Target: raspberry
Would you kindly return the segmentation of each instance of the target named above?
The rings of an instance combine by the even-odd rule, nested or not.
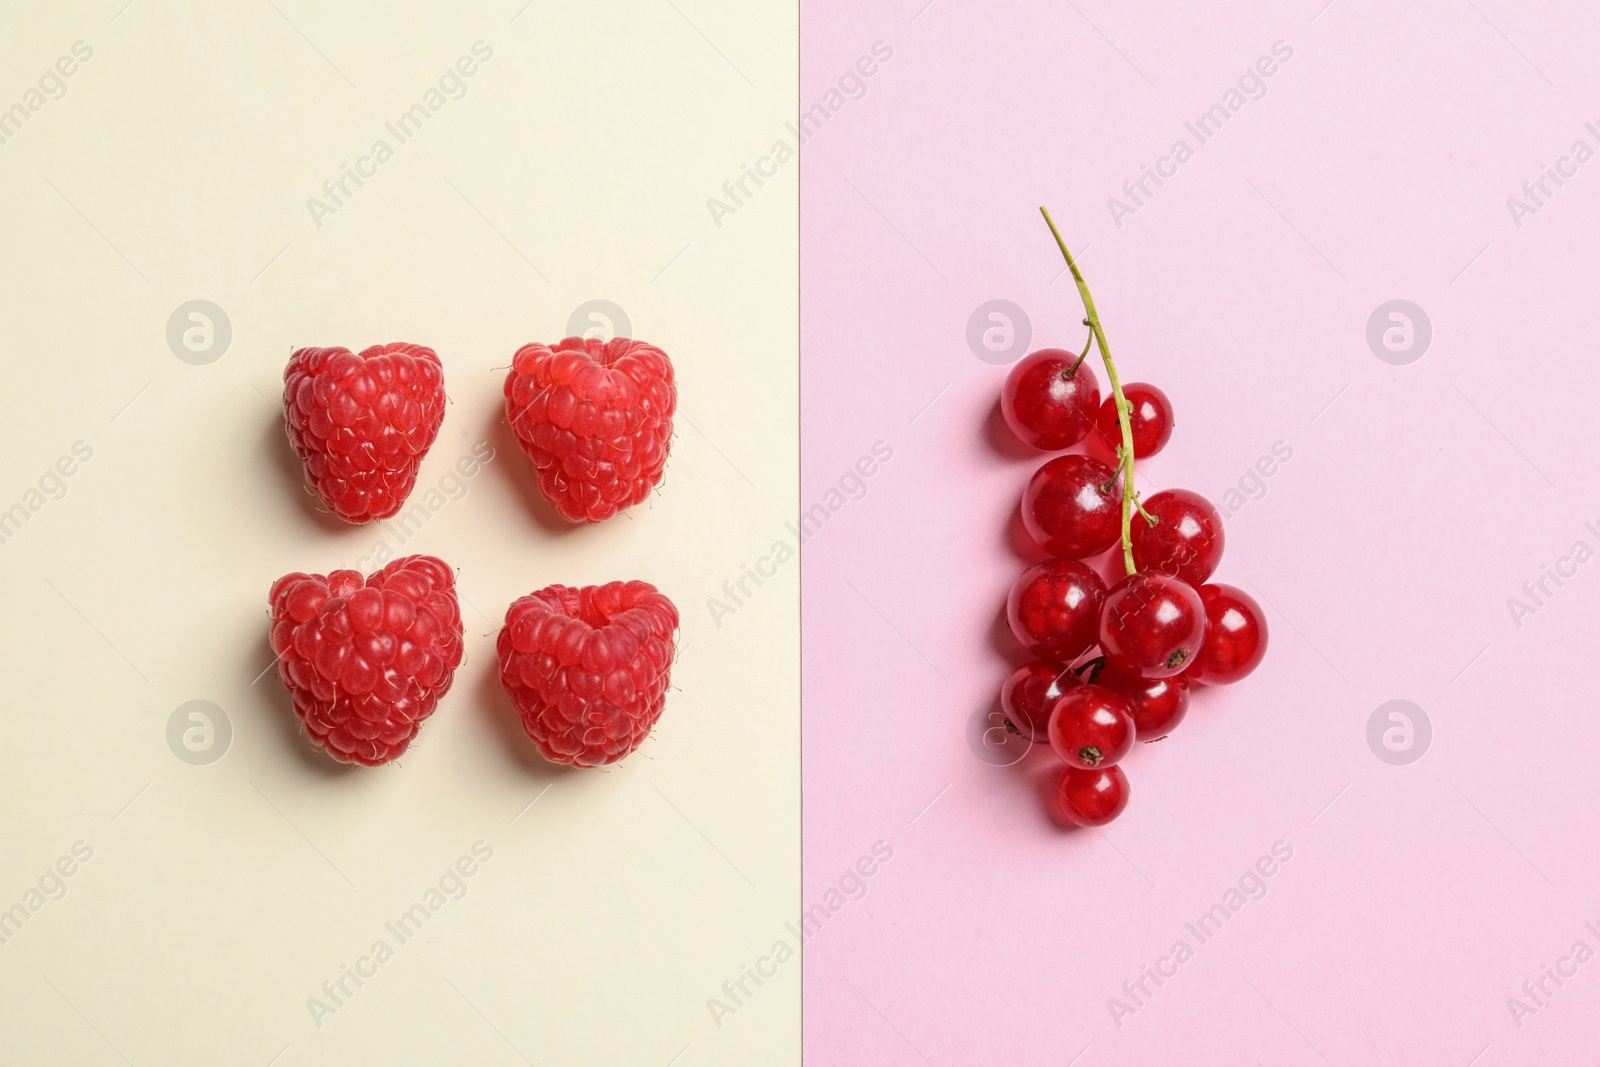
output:
[[[414,486],[421,462],[436,437],[443,418],[445,398],[440,360],[431,349],[418,345],[394,343],[366,348],[358,355],[343,347],[299,349],[293,353],[285,371],[284,403],[287,433],[319,498],[339,517],[355,524],[395,516]]]
[[[617,762],[638,747],[660,716],[668,683],[679,613],[671,601],[647,582],[633,581],[575,588],[555,584],[512,603],[497,643],[501,682],[521,717],[524,729],[547,760],[589,768]]]
[[[326,576],[291,573],[274,582],[269,596],[272,618],[271,645],[278,658],[278,674],[310,739],[340,762],[376,766],[401,756],[452,683],[454,670],[461,664],[463,631],[451,569],[436,557],[417,555],[396,559],[365,580],[354,570],[335,570]]]
[[[676,396],[672,363],[664,351],[643,342],[619,337],[609,342],[571,336],[552,347],[533,342],[518,349],[504,387],[507,415],[522,450],[533,461],[541,492],[569,522],[600,522],[643,500],[660,481],[669,450]]]

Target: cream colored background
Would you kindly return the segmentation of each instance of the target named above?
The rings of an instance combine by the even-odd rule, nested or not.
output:
[[[0,510],[16,502],[80,438],[95,454],[0,552],[4,711],[0,721],[0,910],[16,902],[79,839],[95,854],[0,952],[0,1062],[20,1064],[733,1064],[798,1062],[800,966],[792,960],[737,1014],[715,1027],[705,1002],[773,943],[799,909],[798,580],[792,561],[718,628],[705,602],[780,537],[797,498],[796,167],[790,163],[719,229],[704,201],[769,147],[795,109],[795,5],[727,0],[549,0],[423,4],[105,2],[10,6],[0,47],[0,107],[10,106],[79,39],[95,54],[0,152],[0,281],[8,333],[0,407]],[[315,515],[282,435],[276,396],[292,345],[428,343],[443,357],[451,406],[419,480],[419,494],[485,438],[497,456],[403,548],[438,554],[459,569],[469,656],[447,698],[398,767],[343,771],[306,746],[267,663],[265,592],[279,574],[352,565],[389,532],[334,526]],[[682,413],[664,486],[649,506],[595,529],[557,529],[531,505],[532,477],[501,426],[500,377],[519,343],[561,337],[572,309],[591,297],[613,300],[677,362]],[[633,577],[655,581],[683,612],[682,652],[662,724],[641,751],[612,772],[563,773],[542,764],[514,725],[494,677],[493,636],[509,600],[545,584]],[[494,58],[334,216],[314,227],[305,201],[359,156],[478,39]],[[319,1030],[306,1001],[359,957],[479,839],[494,857]],[[233,723],[232,749],[209,767],[181,763],[165,742],[168,716],[189,699],[214,700]],[[231,349],[208,367],[182,363],[165,343],[167,316],[194,297],[217,302],[233,323]]]

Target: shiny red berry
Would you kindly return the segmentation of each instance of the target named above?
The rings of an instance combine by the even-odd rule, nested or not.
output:
[[[1207,499],[1189,490],[1175,489],[1158,492],[1143,502],[1145,510],[1158,521],[1154,525],[1137,514],[1131,524],[1132,551],[1136,566],[1142,571],[1152,571],[1177,577],[1195,586],[1204,583],[1214,572],[1223,554],[1225,539],[1222,517]]]
[[[1102,767],[1090,770],[1067,766],[1056,779],[1052,792],[1057,811],[1068,821],[1081,827],[1098,827],[1111,822],[1127,807],[1130,791],[1126,777],[1119,766]]]
[[[1124,578],[1109,590],[1101,615],[1100,644],[1108,657],[1121,657],[1146,678],[1165,678],[1179,673],[1199,654],[1206,631],[1206,610],[1196,589],[1179,579],[1156,573],[1142,572]]]
[[[1096,377],[1087,364],[1079,364],[1077,354],[1062,349],[1046,348],[1031,353],[1012,367],[1001,393],[1001,410],[1007,424],[1022,442],[1042,451],[1057,451],[1069,448],[1080,442],[1093,426],[1095,414],[1100,402],[1100,391]]]
[[[1052,559],[1030,566],[1014,583],[1007,600],[1007,616],[1012,632],[1027,651],[1041,658],[1069,662],[1091,648],[1097,641],[1100,614],[1106,587],[1098,574],[1083,563],[1069,559]]]
[[[1186,675],[1182,674],[1164,678],[1145,678],[1130,664],[1118,659],[1110,659],[1095,680],[1095,684],[1109,689],[1124,700],[1135,725],[1138,740],[1142,742],[1155,740],[1170,733],[1185,717],[1189,704],[1189,683]]]
[[[1244,591],[1226,584],[1209,584],[1200,587],[1199,592],[1207,618],[1206,636],[1200,652],[1186,674],[1191,681],[1207,684],[1226,684],[1238,681],[1252,672],[1264,657],[1268,642],[1268,629],[1265,617],[1258,603]]]
[[[1157,387],[1146,383],[1132,383],[1124,386],[1124,394],[1130,406],[1130,425],[1135,458],[1143,459],[1158,453],[1170,440],[1174,424],[1171,404],[1165,393]],[[1122,436],[1114,397],[1107,397],[1097,412],[1096,425],[1099,435],[1113,451],[1122,445]]]
[[[1135,738],[1135,725],[1125,701],[1114,692],[1098,685],[1082,685],[1071,689],[1059,698],[1051,712],[1048,727],[1049,742],[1056,753],[1067,765],[1086,769],[1114,765],[1131,751]]]
[[[1045,741],[1051,712],[1056,702],[1065,692],[1081,684],[1079,677],[1069,668],[1061,664],[1043,660],[1035,660],[1015,670],[1003,684],[1000,696],[1001,708],[1006,718],[1023,738],[1036,743]]]
[[[1103,552],[1120,538],[1121,481],[1110,466],[1080,453],[1053,458],[1038,469],[1027,484],[1022,503],[1022,520],[1033,541],[1051,555],[1069,559],[1082,559]]]

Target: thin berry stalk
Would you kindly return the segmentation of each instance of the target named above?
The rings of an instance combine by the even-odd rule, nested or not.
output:
[[[1040,209],[1074,279],[1086,312],[1086,318],[1101,355],[1108,377],[1118,415],[1122,444],[1118,451],[1125,485],[1121,505],[1121,539],[1126,573],[1131,575],[1137,572],[1131,545],[1131,514],[1136,502],[1135,492],[1134,453],[1131,425],[1131,407],[1124,393],[1088,286],[1047,209],[1042,205]]]

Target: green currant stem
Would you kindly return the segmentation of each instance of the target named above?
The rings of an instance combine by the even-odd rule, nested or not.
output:
[[[1084,348],[1072,365],[1063,375],[1064,378],[1071,378],[1076,372],[1086,358],[1094,343],[1094,334],[1092,328],[1087,336]],[[1089,325],[1086,318],[1084,325]]]
[[[1123,443],[1118,450],[1124,485],[1121,507],[1121,540],[1126,573],[1130,575],[1137,573],[1131,546],[1131,515],[1135,503],[1134,484],[1134,455],[1131,425],[1131,408],[1125,396],[1088,286],[1047,209],[1042,205],[1040,210],[1062,254],[1078,288],[1092,334],[1098,345],[1114,398]]]

